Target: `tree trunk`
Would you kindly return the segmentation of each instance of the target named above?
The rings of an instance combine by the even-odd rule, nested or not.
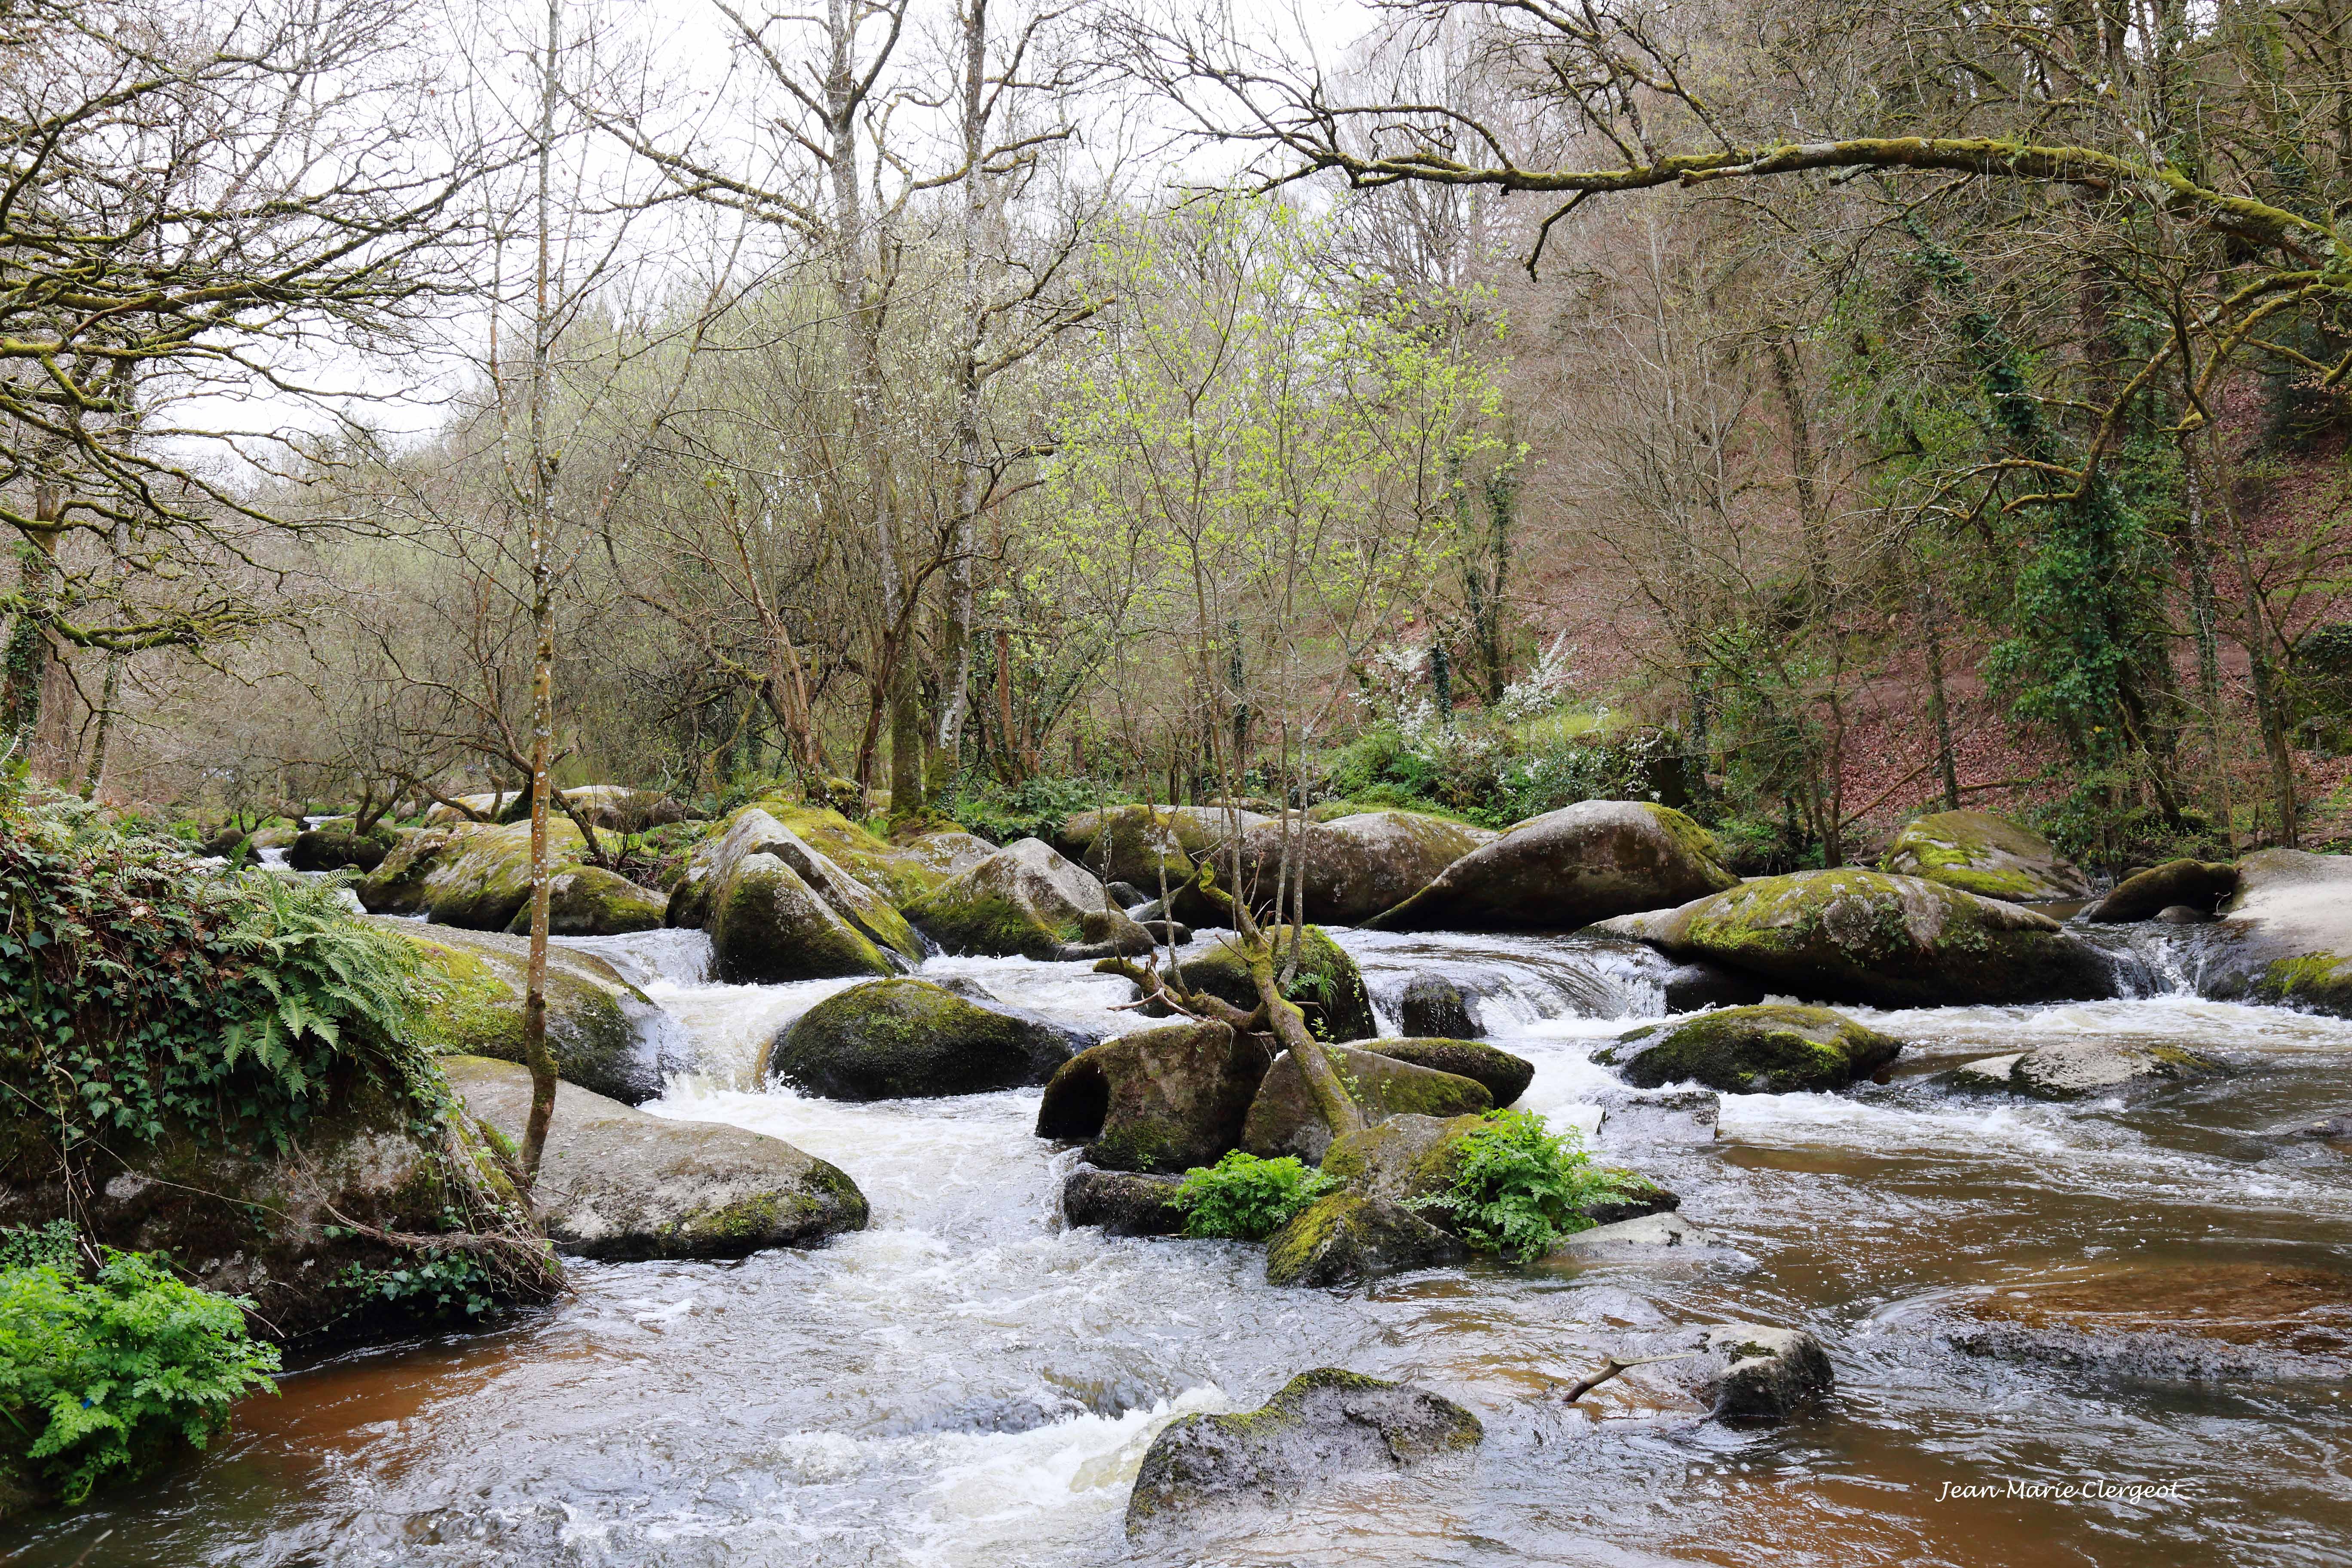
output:
[[[1944,794],[1945,810],[1958,811],[1961,802],[1949,717],[1940,626],[1940,609],[1932,586],[1922,585],[1922,622],[1930,680],[1929,698],[1937,746],[1937,765]]]
[[[2221,731],[2221,692],[2215,600],[2210,550],[2205,530],[2202,479],[2197,464],[2192,436],[2184,436],[2186,523],[2190,585],[2190,615],[2198,655],[2198,692],[2208,745],[2216,816],[2233,858],[2236,850],[2234,811]]]
[[[2258,721],[2270,767],[2273,802],[2280,824],[2280,844],[2295,847],[2299,836],[2298,810],[2292,756],[2270,654],[2270,638],[2263,612],[2259,587],[2242,523],[2226,482],[2209,486],[2227,521],[2243,601],[2242,643],[2247,650]]]
[[[961,244],[962,302],[967,320],[953,367],[956,397],[954,425],[958,465],[955,528],[947,575],[949,603],[940,654],[946,684],[937,740],[940,764],[951,772],[957,765],[968,708],[971,660],[971,637],[974,606],[973,567],[978,516],[986,487],[982,465],[980,355],[983,339],[981,252],[989,196],[981,168],[985,149],[987,0],[967,0],[961,19],[964,52],[962,117],[964,171]]]

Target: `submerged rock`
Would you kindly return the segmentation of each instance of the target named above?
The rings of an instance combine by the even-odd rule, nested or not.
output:
[[[2168,909],[2181,905],[2208,916],[2238,888],[2239,872],[2235,865],[2179,859],[2133,874],[2080,912],[2084,921],[2106,923],[2129,923],[2161,917]]]
[[[550,946],[546,990],[548,1038],[562,1078],[586,1089],[633,1105],[660,1096],[667,1074],[688,1067],[683,1037],[656,1005],[602,958],[574,950]],[[441,1054],[487,1057],[519,1064],[524,1061],[522,1013],[527,984],[528,942],[507,934],[465,931],[383,919],[375,922],[416,945],[425,957],[428,997],[415,1026],[422,1038]]]
[[[1085,869],[1060,856],[1040,839],[1020,840],[977,863],[908,907],[908,915],[927,934],[950,952],[1026,957],[1041,961],[1141,955],[1153,950],[1154,940],[1127,913],[1111,903],[1102,884]]]
[[[1510,1107],[1525,1092],[1535,1073],[1534,1063],[1473,1039],[1415,1037],[1390,1039],[1365,1039],[1349,1042],[1355,1047],[1413,1065],[1472,1079],[1487,1088],[1496,1109]]]
[[[1161,1431],[1145,1455],[1127,1510],[1127,1531],[1135,1537],[1181,1524],[1189,1514],[1238,1508],[1285,1509],[1301,1496],[1352,1473],[1388,1474],[1468,1450],[1483,1441],[1484,1427],[1468,1410],[1428,1390],[1330,1367],[1300,1373],[1255,1411],[1222,1415],[1192,1415],[1181,1417]]]
[[[1643,1356],[1698,1352],[1677,1360],[1658,1363],[1643,1369],[1644,1373],[1686,1391],[1717,1418],[1768,1422],[1785,1421],[1829,1394],[1834,1387],[1834,1370],[1819,1338],[1808,1331],[1750,1322],[1690,1327],[1643,1335],[1629,1353]]]
[[[1040,1104],[1036,1131],[1041,1138],[1087,1143],[1084,1157],[1091,1164],[1116,1170],[1179,1173],[1214,1162],[1240,1143],[1246,1117],[1269,1065],[1269,1044],[1262,1036],[1239,1035],[1220,1022],[1176,1025],[1129,1035],[1081,1051],[1055,1070]]]
[[[1072,1226],[1099,1226],[1108,1236],[1179,1236],[1185,1228],[1186,1214],[1173,1200],[1183,1181],[1180,1176],[1102,1169],[1082,1164],[1066,1179],[1062,1198],[1065,1221]]]
[[[1381,1275],[1458,1263],[1468,1258],[1468,1248],[1459,1238],[1396,1203],[1354,1192],[1328,1194],[1302,1210],[1267,1239],[1265,1278],[1271,1286],[1325,1287],[1354,1282]]]
[[[856,985],[824,999],[782,1031],[763,1053],[758,1069],[759,1079],[778,1079],[813,1094],[850,1100],[961,1095],[1045,1083],[1071,1058],[1076,1037],[1058,1026],[1039,1019],[991,1008],[920,979],[898,978]]]
[[[1363,924],[1370,928],[1398,931],[1525,929],[1570,930],[1629,912],[1668,907],[1738,885],[1738,879],[1717,860],[1712,837],[1679,811],[1648,803],[1589,801],[1518,823],[1496,840],[1463,857],[1412,898]]]
[[[1782,1004],[1734,1008],[1635,1029],[1621,1037],[1619,1044],[1593,1051],[1591,1060],[1612,1068],[1628,1083],[1649,1089],[1688,1080],[1732,1093],[1782,1093],[1832,1090],[1871,1077],[1899,1055],[1903,1043],[1827,1009]]]
[[[839,1169],[782,1141],[731,1126],[658,1118],[567,1083],[560,1086],[534,1195],[551,1237],[569,1250],[600,1259],[734,1258],[772,1247],[816,1246],[831,1235],[866,1227],[868,1204],[854,1182]],[[482,1058],[450,1058],[445,1067],[468,1113],[487,1123],[511,1146],[520,1143],[533,1090],[527,1068]]]
[[[1378,1122],[1401,1114],[1446,1119],[1491,1110],[1492,1096],[1483,1084],[1454,1074],[1418,1067],[1355,1047],[1327,1047],[1369,1122]],[[1294,1155],[1311,1164],[1320,1163],[1331,1143],[1331,1133],[1315,1109],[1301,1073],[1286,1050],[1268,1069],[1246,1116],[1241,1147],[1262,1159]]]
[[[2343,1376],[2352,1369],[2352,1277],[2333,1270],[2253,1261],[2209,1263],[2159,1261],[2120,1264],[1991,1289],[1963,1306],[1949,1336],[1956,1347],[1970,1353],[2145,1376],[2177,1377]]]
[[[1675,908],[1609,921],[1608,931],[1648,942],[1677,959],[1702,959],[1736,967],[1778,990],[1816,1000],[1895,1007],[2003,1004],[2107,998],[2118,992],[2115,968],[2105,956],[2040,912],[1919,879],[1850,868],[1761,878]]]
[[[601,936],[660,929],[664,922],[665,898],[603,868],[578,865],[555,873],[550,879],[549,931],[553,936]],[[528,935],[532,917],[528,899],[508,926],[509,934]]]
[[[2053,901],[2085,898],[2091,893],[2087,878],[2045,838],[2011,821],[1984,812],[1958,810],[1922,816],[1903,828],[1881,862],[1889,873],[1919,877],[1984,897],[2012,902]]]
[[[2221,910],[2223,918],[2206,939],[2210,960],[2207,994],[2221,998],[2275,1003],[2352,1018],[2352,858],[2272,848],[2249,855],[2238,863],[2239,888]]]
[[[1453,981],[1438,975],[1416,975],[1406,985],[1400,1003],[1400,1025],[1406,1037],[1459,1039],[1480,1039],[1486,1032],[1475,999]]]
[[[1957,1087],[2004,1090],[2046,1100],[2069,1100],[2138,1087],[2185,1082],[2213,1076],[2224,1070],[2221,1063],[2187,1048],[2165,1044],[2138,1045],[2095,1040],[2058,1042],[2021,1053],[1976,1060],[1952,1070],[1948,1079]]]
[[[1665,1209],[1654,1209],[1634,1217],[1600,1225],[1567,1237],[1554,1256],[1622,1247],[1655,1248],[1695,1247],[1712,1246],[1711,1238],[1677,1212]]]
[[[1317,925],[1307,925],[1295,976],[1282,994],[1300,1007],[1310,1031],[1319,1039],[1333,1041],[1365,1038],[1378,1028],[1368,991],[1357,963]],[[1258,994],[1238,947],[1229,940],[1175,968],[1172,978],[1185,989],[1205,992],[1242,1008],[1254,1009],[1259,1005]],[[1286,964],[1297,927],[1283,926],[1271,931],[1273,962],[1277,976]]]
[[[1374,809],[1320,822],[1265,822],[1245,835],[1241,847],[1244,870],[1261,889],[1271,889],[1281,864],[1286,830],[1299,865],[1307,921],[1353,926],[1420,893],[1457,860],[1500,837],[1493,831],[1420,813]]]
[[[1694,1146],[1714,1142],[1717,1135],[1720,1113],[1720,1094],[1711,1089],[1650,1091],[1603,1090],[1590,1097],[1603,1109],[1602,1131],[1611,1146],[1659,1147]]]

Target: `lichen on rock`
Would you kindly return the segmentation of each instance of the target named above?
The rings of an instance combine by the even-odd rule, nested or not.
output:
[[[1891,873],[1920,877],[1984,897],[2019,903],[2085,899],[2092,889],[2084,874],[2042,837],[2002,817],[1979,811],[1958,810],[1937,813],[1916,819],[1903,828],[1881,861],[1882,868]]]

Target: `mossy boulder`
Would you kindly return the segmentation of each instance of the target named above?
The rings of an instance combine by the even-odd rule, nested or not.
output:
[[[1668,907],[1737,885],[1738,878],[1720,862],[1711,836],[1679,811],[1650,803],[1589,801],[1524,821],[1453,864],[1421,891],[1363,924],[1393,931],[1528,929],[1570,930],[1633,911]]]
[[[2212,931],[2205,990],[2213,996],[2279,1004],[2352,1018],[2352,858],[2272,848],[2249,855],[2238,863],[2239,885]]]
[[[1400,1024],[1406,1037],[1475,1040],[1486,1033],[1475,998],[1457,983],[1442,975],[1420,974],[1409,981],[1401,996],[1399,1007]]]
[[[47,1133],[34,1119],[0,1117],[0,1226],[43,1224],[72,1214],[97,1241],[118,1249],[170,1252],[175,1271],[204,1289],[253,1299],[253,1331],[276,1341],[322,1346],[358,1342],[415,1330],[415,1316],[378,1288],[390,1270],[413,1267],[418,1255],[363,1231],[463,1239],[450,1221],[490,1248],[509,1248],[511,1266],[488,1293],[508,1303],[536,1303],[554,1295],[562,1276],[530,1226],[526,1205],[495,1152],[461,1114],[425,1123],[412,1100],[348,1071],[316,1089],[316,1105],[289,1152],[222,1137],[219,1128],[171,1125],[152,1144],[112,1138],[84,1145],[89,1182],[68,1198]]]
[[[1223,1023],[1204,1022],[1167,1026],[1128,1035],[1081,1051],[1056,1069],[1041,1101],[1036,1126],[1038,1137],[1087,1144],[1083,1157],[1091,1164],[1113,1170],[1179,1173],[1214,1162],[1240,1143],[1248,1111],[1267,1069],[1272,1051],[1265,1037],[1237,1034]]]
[[[572,866],[552,874],[550,880],[549,931],[556,936],[603,936],[659,929],[664,924],[665,898],[599,866]],[[509,923],[509,934],[529,935],[532,918],[528,899]]]
[[[424,907],[433,922],[484,931],[503,931],[530,896],[531,836],[528,822],[500,826],[455,826],[424,883]],[[570,867],[577,862],[586,848],[581,834],[568,820],[548,823],[548,854],[551,866]]]
[[[1643,1089],[1688,1080],[1732,1093],[1782,1093],[1832,1090],[1872,1076],[1899,1055],[1903,1044],[1829,1009],[1787,1005],[1763,1005],[1707,1013],[1636,1029],[1621,1037],[1619,1044],[1594,1051],[1592,1060],[1613,1068],[1623,1080]]]
[[[320,872],[349,868],[368,872],[376,869],[397,844],[396,837],[385,829],[362,835],[346,826],[316,826],[299,835],[289,850],[288,864],[294,871]]]
[[[1242,848],[1244,868],[1263,889],[1274,887],[1287,836],[1295,864],[1300,866],[1307,920],[1353,926],[1399,904],[1425,889],[1457,860],[1501,837],[1494,831],[1408,810],[1374,810],[1305,825],[1269,820],[1244,835]]]
[[[1153,938],[1109,900],[1102,882],[1037,838],[1020,840],[969,868],[908,908],[908,916],[929,936],[950,952],[1030,958],[1042,961],[1143,954],[1154,947]]]
[[[2198,1052],[2164,1042],[2134,1043],[2116,1041],[2083,1040],[2053,1043],[2022,1052],[1971,1061],[1948,1074],[1948,1081],[1957,1088],[2003,1091],[2038,1099],[2065,1100],[2188,1082],[2215,1076],[2224,1070],[2221,1063]]]
[[[1300,1008],[1310,1030],[1319,1039],[1335,1042],[1369,1037],[1378,1026],[1360,967],[1320,928],[1310,924],[1305,928],[1296,973],[1282,994]],[[1177,965],[1172,977],[1183,988],[1213,994],[1238,1007],[1255,1009],[1260,1000],[1237,941],[1225,938],[1205,953]],[[1290,949],[1299,934],[1297,927],[1282,926],[1271,931],[1273,961],[1277,976],[1289,962]]]
[[[866,1228],[867,1201],[846,1173],[782,1141],[730,1126],[659,1118],[571,1084],[561,1084],[534,1194],[550,1237],[566,1249],[600,1259],[734,1258],[774,1247],[814,1247],[834,1234]],[[479,1057],[457,1057],[443,1064],[468,1114],[488,1124],[510,1144],[520,1144],[533,1093],[527,1068]]]
[[[639,833],[684,821],[687,814],[682,803],[657,791],[641,790],[615,784],[601,784],[572,786],[557,792],[572,811],[586,818],[594,828],[622,833]]]
[[[1055,848],[1105,881],[1127,881],[1155,898],[1163,879],[1171,889],[1191,879],[1196,867],[1192,851],[1206,851],[1212,841],[1192,820],[1173,808],[1139,805],[1108,807],[1076,814],[1067,819],[1055,841]]]
[[[1181,1416],[1160,1432],[1145,1454],[1129,1504],[1125,1524],[1131,1538],[1181,1527],[1189,1518],[1236,1510],[1281,1510],[1342,1476],[1395,1472],[1468,1451],[1483,1441],[1484,1427],[1467,1409],[1430,1391],[1335,1368],[1321,1368],[1298,1374],[1255,1412]]]
[[[2236,865],[2179,859],[2135,873],[2080,912],[2084,921],[2102,923],[2129,923],[2156,919],[2171,908],[2185,907],[2209,916],[2238,889],[2240,873]]]
[[[1066,1178],[1062,1195],[1064,1218],[1070,1226],[1097,1226],[1108,1236],[1175,1236],[1184,1231],[1187,1215],[1174,1198],[1183,1181],[1175,1175],[1099,1169],[1082,1165]]]
[[[2038,911],[1916,878],[1849,868],[1758,879],[1676,908],[1608,921],[1608,931],[1646,942],[1676,958],[1721,963],[1754,975],[1774,990],[1814,1000],[1894,1007],[2016,1004],[2104,998],[2117,994],[2116,970],[2105,956]]]
[[[1399,1205],[1412,1205],[1450,1192],[1460,1166],[1463,1138],[1485,1123],[1483,1114],[1473,1113],[1446,1117],[1414,1114],[1393,1115],[1332,1142],[1322,1158],[1322,1173],[1358,1194]],[[1433,1222],[1444,1219],[1443,1209],[1427,1214]]]
[[[864,973],[887,973],[920,961],[926,950],[912,928],[887,899],[758,805],[738,811],[720,829],[697,846],[679,881],[671,889],[665,919],[670,926],[702,927],[713,936],[715,970],[721,979],[759,984]]]
[[[548,1037],[562,1078],[584,1089],[632,1105],[660,1096],[667,1073],[690,1066],[688,1040],[661,1010],[604,960],[590,954],[551,945],[546,989]],[[377,923],[415,944],[426,961],[427,1001],[413,1027],[418,1038],[442,1054],[480,1056],[520,1064],[525,1062],[522,1014],[527,982],[528,940],[509,935],[420,926],[412,921],[383,920]]]
[[[2001,817],[1982,812],[1962,810],[1938,813],[1918,818],[1904,827],[1881,860],[1882,868],[1891,873],[1924,878],[1980,896],[2014,902],[2035,902],[2088,898],[2091,889],[2085,875],[2040,835]]]
[[[897,907],[903,908],[993,850],[975,836],[951,831],[928,833],[903,843],[886,840],[832,807],[770,798],[757,805],[815,852],[822,854]]]
[[[1353,1098],[1371,1123],[1403,1114],[1444,1119],[1491,1110],[1492,1096],[1484,1085],[1469,1079],[1406,1063],[1355,1047],[1326,1047]],[[1332,1137],[1308,1094],[1303,1075],[1286,1050],[1268,1068],[1244,1121],[1241,1148],[1264,1159],[1291,1154],[1311,1164],[1322,1162]]]
[[[1465,1242],[1400,1205],[1353,1192],[1329,1194],[1307,1205],[1267,1239],[1265,1278],[1276,1287],[1327,1287],[1352,1283],[1382,1275],[1460,1263],[1470,1256]]]
[[[922,980],[900,978],[856,985],[826,998],[783,1030],[762,1053],[758,1074],[827,1098],[858,1101],[978,1093],[1045,1083],[1071,1058],[1076,1041],[1070,1033],[1044,1020],[993,1009]]]
[[[1475,1040],[1422,1037],[1368,1039],[1350,1042],[1358,1048],[1417,1066],[1473,1079],[1487,1089],[1497,1110],[1515,1104],[1533,1079],[1535,1065],[1524,1058]]]
[[[373,914],[412,915],[425,912],[426,882],[457,833],[449,825],[408,830],[401,835],[382,861],[357,882],[354,889],[363,908]]]

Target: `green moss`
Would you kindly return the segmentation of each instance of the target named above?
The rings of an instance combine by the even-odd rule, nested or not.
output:
[[[2305,1003],[2339,1013],[2352,1006],[2352,957],[2322,952],[2276,960],[2268,966],[2251,989],[2256,996],[2278,1003]]]
[[[1335,1193],[1314,1201],[1268,1238],[1265,1270],[1268,1282],[1280,1283],[1299,1279],[1341,1226],[1360,1215],[1368,1200],[1353,1193]]]
[[[1357,964],[1318,926],[1308,924],[1294,982],[1282,993],[1306,1014],[1308,1026],[1318,1038],[1335,1043],[1370,1037],[1377,1028],[1368,993]],[[1255,1007],[1259,998],[1239,949],[1228,942],[1180,966],[1176,973],[1180,984],[1213,994],[1237,1006]],[[1295,927],[1284,926],[1274,934],[1274,963],[1277,974],[1286,962]]]
[[[521,1060],[522,1024],[516,995],[497,968],[477,953],[420,937],[415,940],[433,972],[426,979],[427,1000],[415,1017],[411,1036],[439,1055],[478,1055],[509,1060]]]
[[[1644,1088],[1689,1079],[1728,1092],[1791,1092],[1836,1089],[1874,1070],[1899,1052],[1901,1044],[1828,1010],[1780,1005],[1729,1009],[1629,1032],[1619,1044],[1641,1049],[1613,1054],[1628,1080]]]

